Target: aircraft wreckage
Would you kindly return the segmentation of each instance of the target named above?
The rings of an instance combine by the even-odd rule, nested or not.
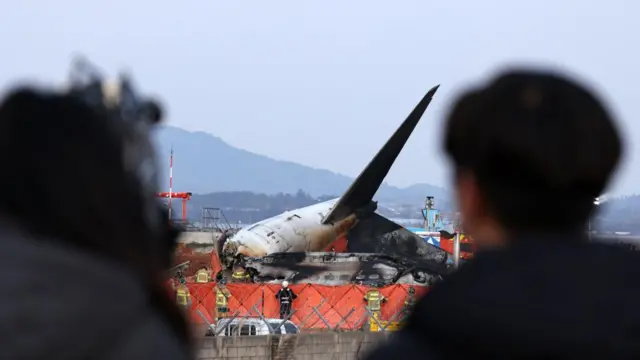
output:
[[[291,282],[305,282],[327,284],[359,283],[372,286],[382,286],[395,283],[430,285],[452,271],[447,264],[452,255],[425,241],[419,236],[374,212],[378,204],[372,199],[430,103],[439,85],[429,90],[409,115],[341,197],[284,213],[248,226],[235,233],[220,237],[216,245],[216,251],[220,256],[225,279],[233,279],[232,272],[241,273],[256,282],[280,281],[286,279]]]

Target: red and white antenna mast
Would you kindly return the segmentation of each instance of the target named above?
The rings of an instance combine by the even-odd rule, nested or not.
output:
[[[171,144],[170,160],[169,167],[170,165],[169,180],[169,192],[160,192],[156,194],[157,197],[165,199],[168,199],[168,216],[170,221],[172,218],[172,199],[174,198],[182,200],[182,222],[187,223],[187,202],[191,199],[192,193],[190,192],[173,192],[173,147]]]
[[[173,148],[171,144],[170,161],[169,184],[170,189],[169,187],[168,208],[168,216],[170,220],[172,217],[172,183],[173,175],[172,177],[173,167]]]

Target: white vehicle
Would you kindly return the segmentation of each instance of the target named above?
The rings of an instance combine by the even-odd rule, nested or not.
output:
[[[246,336],[267,335],[272,334],[270,331],[269,326],[273,329],[273,334],[295,334],[300,332],[299,328],[292,322],[288,320],[281,325],[282,321],[281,319],[267,318],[263,320],[260,318],[237,318],[230,321],[226,319],[222,319],[215,324],[211,326],[211,331],[207,332],[207,336],[214,336],[215,333],[218,336]],[[224,330],[220,331],[223,328],[224,326]]]

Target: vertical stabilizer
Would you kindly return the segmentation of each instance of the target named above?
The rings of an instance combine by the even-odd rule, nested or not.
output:
[[[358,209],[362,208],[370,204],[373,197],[381,185],[400,152],[402,150],[431,101],[439,86],[439,84],[430,89],[404,121],[367,166],[360,174],[338,201],[329,214],[323,220],[324,224],[332,223],[345,217],[351,214]]]

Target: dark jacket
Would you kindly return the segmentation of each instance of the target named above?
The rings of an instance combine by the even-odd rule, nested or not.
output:
[[[297,295],[289,288],[281,288],[275,295],[276,299],[280,300],[281,302],[290,303],[297,298]]]
[[[51,241],[39,241],[23,231],[0,221],[0,304],[0,335],[2,346],[0,358],[21,360],[42,359],[56,360],[97,359],[109,360],[162,359],[179,360],[188,359],[185,345],[180,343],[162,319],[148,306],[143,288],[127,271],[110,262]]]
[[[389,343],[374,351],[367,359],[372,360],[396,358],[419,359],[489,358],[494,359],[640,359],[640,253],[617,246],[582,242],[581,235],[567,236],[519,237],[511,248],[480,254],[443,282],[435,286],[418,303],[405,329],[394,335]]]

